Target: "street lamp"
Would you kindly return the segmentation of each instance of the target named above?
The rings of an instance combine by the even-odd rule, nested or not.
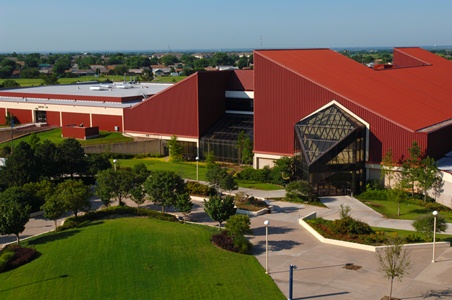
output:
[[[194,159],[196,159],[196,181],[198,181],[199,169],[199,158],[198,156]]]
[[[269,274],[268,269],[268,227],[270,224],[269,220],[265,220],[264,223],[264,224],[266,228],[266,272],[264,273]]]
[[[288,300],[292,300],[293,298],[293,270],[298,268],[297,267],[297,266],[292,264],[290,265],[289,274],[289,296]]]
[[[435,254],[436,238],[436,221],[438,213],[436,210],[432,212],[434,218],[434,222],[433,237],[433,254],[432,263],[435,263]]]
[[[113,160],[114,166],[114,171],[118,170],[117,169],[117,165],[116,167],[117,160],[115,159]]]

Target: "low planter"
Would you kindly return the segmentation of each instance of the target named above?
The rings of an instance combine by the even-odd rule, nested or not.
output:
[[[324,237],[308,224],[305,220],[312,219],[316,218],[316,211],[310,214],[299,219],[299,224],[303,227],[316,238],[322,243],[345,247],[362,250],[373,252],[378,252],[387,247],[388,246],[374,246],[344,241],[326,238]],[[429,249],[433,247],[433,243],[416,243],[414,244],[404,244],[403,247],[410,249]],[[436,242],[436,249],[449,248],[450,246],[450,242]]]

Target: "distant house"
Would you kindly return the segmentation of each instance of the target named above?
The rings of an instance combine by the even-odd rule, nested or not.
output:
[[[99,70],[99,73],[102,74],[106,74],[108,72],[108,68],[104,67],[106,66],[100,65],[90,65],[90,69],[97,73],[97,70]]]

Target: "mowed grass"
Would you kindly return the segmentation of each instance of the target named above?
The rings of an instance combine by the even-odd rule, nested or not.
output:
[[[85,227],[39,237],[29,241],[42,255],[30,263],[8,272],[0,274],[0,299],[286,299],[271,279],[253,256],[236,254],[219,249],[211,244],[210,239],[212,228],[197,225],[174,223],[144,218],[121,218],[117,219],[94,222]]]
[[[99,131],[99,137],[97,138],[85,140],[78,140],[82,146],[87,145],[92,145],[112,143],[116,143],[129,142],[133,141],[133,138],[125,137],[119,132]],[[50,130],[42,132],[36,133],[40,140],[40,141],[49,140],[54,143],[57,144],[61,143],[65,138],[61,137],[62,132],[61,128],[55,128]],[[18,144],[20,141],[24,141],[29,142],[32,135],[27,135],[22,137],[14,139],[14,144]],[[0,147],[6,145],[10,145],[12,142],[7,142],[0,144]]]
[[[397,236],[402,238],[407,237],[411,235],[415,235],[422,236],[423,238],[422,234],[415,231],[402,230],[398,229],[387,228],[377,227],[372,227],[372,229],[376,232],[384,232],[387,234],[393,234]],[[452,235],[444,234],[438,234],[437,232],[436,237],[437,241],[447,241],[452,243]]]
[[[425,214],[431,214],[432,210],[408,201],[401,203],[401,214],[399,217],[397,214],[397,203],[393,201],[389,200],[360,200],[364,203],[370,207],[383,215],[388,218],[395,219],[399,219],[416,220],[421,216]],[[446,218],[446,222],[452,222],[452,212],[438,212]]]

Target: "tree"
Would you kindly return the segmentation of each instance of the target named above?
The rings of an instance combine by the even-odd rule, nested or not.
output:
[[[62,214],[66,212],[67,208],[67,205],[64,199],[55,194],[49,194],[44,204],[41,208],[44,212],[44,217],[48,219],[53,220],[55,225],[55,232],[57,229],[57,222],[58,218],[60,218]]]
[[[0,197],[4,199],[0,199],[0,234],[4,235],[11,234],[16,235],[17,243],[20,244],[20,239],[19,234],[25,230],[25,224],[29,221],[30,215],[30,206],[24,204],[14,199],[6,199],[1,196]]]
[[[130,190],[130,194],[131,200],[135,202],[137,205],[138,209],[140,209],[140,205],[144,203],[146,195],[146,192],[142,186],[143,185],[137,185]]]
[[[55,85],[59,84],[58,79],[58,75],[56,74],[41,74],[40,77],[43,81],[42,85]]]
[[[38,144],[34,149],[34,153],[39,166],[40,164],[41,172],[40,176],[44,178],[50,179],[59,176],[59,172],[60,164],[57,160],[58,154],[57,156],[58,148],[54,143],[49,140],[44,140],[43,142]]]
[[[0,177],[2,182],[8,186],[21,186],[26,183],[30,182],[34,182],[38,180],[39,176],[39,170],[36,158],[35,159],[34,153],[29,144],[23,141],[21,141],[13,150],[12,154],[9,157],[5,162],[5,166],[2,168],[0,168]]]
[[[253,143],[249,136],[247,134],[245,137],[244,143],[244,147],[242,151],[242,160],[243,164],[247,164],[251,165],[253,162],[253,147],[254,149]]]
[[[87,174],[91,176],[95,176],[99,171],[110,169],[112,168],[112,165],[107,155],[103,153],[99,154],[93,153],[94,154],[89,154],[86,156],[87,170]]]
[[[177,136],[173,135],[168,143],[169,153],[170,160],[175,161],[181,161],[183,158],[183,147],[177,140]]]
[[[123,169],[121,168],[117,170],[109,169],[102,171],[98,172],[96,179],[97,184],[96,189],[96,195],[105,200],[104,204],[108,207],[108,197],[115,197],[118,201],[118,205],[123,206],[124,204],[122,200],[128,196],[130,192],[133,187],[133,183],[134,177],[131,169]]]
[[[204,200],[204,209],[207,214],[215,221],[219,222],[219,230],[221,230],[221,223],[227,220],[236,213],[236,209],[234,203],[234,198],[230,195],[223,197],[219,195],[214,195],[209,198],[210,201]]]
[[[411,156],[406,160],[402,164],[403,167],[401,177],[402,175],[402,179],[401,179],[403,186],[409,187],[411,190],[411,197],[415,196],[414,195],[415,184],[418,178],[418,169],[420,165],[422,153],[421,154],[421,149],[416,141],[412,141],[412,146],[408,150]]]
[[[250,219],[248,215],[232,215],[228,220],[225,226],[225,227],[232,239],[239,236],[243,236],[246,234],[252,234],[253,231],[251,230],[250,225]]]
[[[234,179],[225,169],[221,168],[218,164],[214,163],[212,164],[207,164],[206,179],[216,190],[232,190],[237,189],[237,184]]]
[[[92,197],[92,193],[89,187],[84,185],[82,180],[78,180],[69,179],[64,181],[57,185],[54,195],[55,197],[59,198],[64,202],[67,209],[73,212],[76,218],[78,217],[78,212],[83,211],[88,211],[91,207],[90,198]]]
[[[183,219],[185,224],[185,222],[187,216],[191,211],[193,207],[193,203],[191,200],[191,198],[188,192],[185,192],[185,193],[178,195],[176,200],[175,205],[176,209],[183,214]]]
[[[427,192],[431,189],[436,185],[442,185],[442,177],[441,173],[436,164],[433,158],[427,157],[420,162],[417,174],[417,182],[418,186],[422,189],[424,197],[424,202],[426,202]]]
[[[434,221],[434,217],[431,213],[427,215],[421,216],[421,217],[412,223],[413,227],[415,228],[417,232],[421,233],[425,236],[425,240],[428,241],[432,241],[433,239]],[[446,231],[448,225],[445,220],[444,216],[438,214],[436,217],[437,218],[436,223],[436,231],[437,233]]]
[[[380,267],[383,277],[390,280],[390,289],[389,300],[393,299],[392,298],[393,281],[396,277],[400,282],[407,273],[411,265],[411,261],[406,249],[402,248],[403,246],[402,242],[400,238],[397,237],[389,239],[389,244],[382,250],[376,252]]]
[[[308,181],[303,180],[299,180],[297,181],[293,181],[288,184],[287,185],[285,189],[286,189],[286,198],[290,201],[298,202],[307,200],[305,201],[311,202],[316,201],[317,198],[316,198],[314,190]]]
[[[57,159],[56,159],[60,166],[60,174],[63,175],[68,174],[73,178],[74,174],[82,174],[86,173],[86,162],[84,149],[81,146],[80,142],[73,138],[68,138],[58,145]]]
[[[405,200],[407,195],[406,194],[400,182],[393,187],[394,188],[389,189],[388,194],[389,198],[393,201],[397,203],[398,210],[397,211],[397,215],[400,216],[400,204]]]
[[[3,81],[2,86],[4,88],[11,88],[20,87],[20,84],[16,82],[17,81],[10,79],[8,79]]]
[[[144,183],[144,187],[151,200],[157,205],[161,205],[162,209],[162,214],[165,210],[165,207],[169,207],[175,205],[178,195],[182,194],[186,192],[185,184],[183,179],[173,171],[165,171],[159,170],[151,173]]]
[[[391,188],[391,181],[394,177],[395,167],[393,159],[393,155],[392,148],[389,148],[385,155],[385,156],[382,161],[381,176],[384,185],[384,183],[386,178],[388,179],[388,187]]]
[[[271,174],[273,183],[278,184],[282,184],[284,185],[291,181],[295,180],[295,158],[293,157],[282,157],[282,158],[275,160],[275,164],[272,170]]]
[[[27,79],[35,78],[39,78],[40,73],[38,69],[36,68],[26,68],[22,70],[21,69],[20,77],[23,78],[29,78]]]
[[[243,163],[242,154],[245,144],[245,134],[243,130],[241,130],[238,135],[237,139],[236,148],[238,151],[238,158],[239,164],[241,164]]]

